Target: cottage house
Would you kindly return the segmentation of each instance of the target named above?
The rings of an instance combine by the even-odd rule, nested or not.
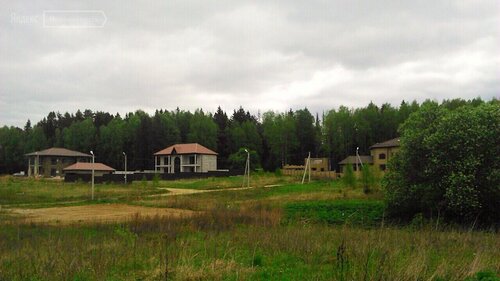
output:
[[[385,172],[387,168],[387,164],[390,158],[391,158],[399,151],[400,143],[400,138],[395,138],[390,140],[375,144],[370,147],[370,153],[373,160],[373,165],[379,168],[380,171]]]
[[[26,154],[25,155],[28,159],[28,176],[41,176],[48,177],[63,176],[63,169],[77,162],[90,162],[92,158],[91,154],[87,154],[76,151],[69,150],[69,149],[53,147],[51,148]]]
[[[189,143],[187,144],[176,144],[159,151],[154,154],[155,160],[155,171],[161,173],[181,173],[185,172],[204,173],[217,170],[217,153],[197,143]]]
[[[400,143],[400,138],[395,138],[390,140],[374,144],[370,148],[370,155],[360,155],[360,157],[353,156],[349,156],[339,162],[340,168],[340,173],[344,173],[346,165],[352,165],[355,173],[360,171],[361,164],[373,165],[378,168],[381,172],[385,172],[387,168],[387,164],[390,158],[391,158],[399,151]]]
[[[99,177],[103,176],[104,174],[108,174],[112,173],[116,170],[115,169],[106,165],[102,163],[88,163],[78,162],[63,169],[64,173],[67,174],[92,174],[92,169],[94,172],[94,176]]]

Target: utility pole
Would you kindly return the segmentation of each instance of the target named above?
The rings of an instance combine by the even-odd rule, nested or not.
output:
[[[124,152],[122,152],[124,156],[124,167],[125,171],[124,180],[126,186],[127,183],[127,154]]]
[[[309,173],[308,177],[308,181],[310,184],[311,178],[311,171],[310,158],[311,154],[309,151],[308,157],[306,161],[302,182],[303,185],[305,181],[306,172],[307,173]]]
[[[90,151],[90,152],[92,156],[92,178],[91,182],[92,180],[91,191],[91,199],[93,202],[94,198],[94,170],[95,156],[93,152],[94,151]]]

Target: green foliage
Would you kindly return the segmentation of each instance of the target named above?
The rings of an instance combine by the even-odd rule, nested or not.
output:
[[[373,226],[378,224],[382,220],[385,207],[382,201],[340,200],[335,201],[311,201],[292,203],[287,204],[285,207],[286,216],[288,221],[308,221],[316,223],[341,224],[347,223],[356,225],[369,226]]]
[[[354,173],[353,168],[351,164],[348,164],[344,166],[344,172],[343,170],[342,180],[345,186],[348,187],[355,187],[356,185],[356,177]]]
[[[373,167],[369,167],[371,166],[366,164],[362,166],[361,175],[361,182],[363,189],[364,192],[367,193],[371,192],[371,191],[374,187],[376,183],[376,179],[374,174],[372,171]]]
[[[451,220],[470,223],[476,220],[485,223],[499,223],[500,211],[497,206],[500,201],[500,163],[497,158],[500,153],[500,125],[500,107],[498,103],[492,103],[475,106],[465,105],[451,111],[433,102],[425,102],[419,111],[411,115],[401,128],[401,150],[391,161],[385,180],[389,210],[393,215],[411,219],[416,213],[422,213],[427,216],[440,214]]]
[[[487,270],[485,271],[483,271],[477,272],[475,276],[471,277],[465,279],[465,281],[500,281],[500,276],[493,271]]]
[[[245,168],[247,156],[247,152],[245,152],[245,148],[240,148],[237,153],[230,154],[229,159],[228,159],[232,169],[240,170],[244,170]],[[250,166],[251,170],[256,170],[254,169],[260,168],[260,164],[259,157],[256,151],[248,149],[248,150],[250,154]]]
[[[152,182],[152,183],[154,187],[158,187],[159,186],[160,176],[158,173],[156,173],[153,175]]]
[[[207,115],[200,109],[195,111],[190,121],[189,128],[189,132],[187,136],[187,142],[196,142],[201,144],[211,149],[217,149],[217,124],[213,120],[211,115]]]

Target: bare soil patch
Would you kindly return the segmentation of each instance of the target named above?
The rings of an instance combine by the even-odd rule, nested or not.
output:
[[[137,216],[145,217],[160,216],[166,216],[178,218],[181,217],[188,217],[194,215],[196,212],[188,210],[169,208],[158,208],[137,206],[122,204],[98,204],[96,205],[90,205],[46,208],[36,209],[10,209],[10,213],[18,216],[26,222],[58,224],[83,223],[96,222],[113,222],[130,220]]]

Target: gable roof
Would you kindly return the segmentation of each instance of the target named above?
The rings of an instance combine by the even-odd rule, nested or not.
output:
[[[370,147],[370,149],[379,148],[400,147],[400,139],[399,137],[390,140],[378,143],[375,144]]]
[[[87,154],[80,152],[71,150],[64,148],[53,147],[48,149],[47,149],[30,153],[24,155],[29,156],[54,156],[73,157],[93,157],[89,154]]]
[[[358,163],[361,164],[358,160],[357,162],[357,157],[355,156],[349,156],[338,163],[341,165],[350,164],[354,164]],[[372,156],[359,155],[360,159],[361,157],[361,161],[364,165],[365,163],[369,164],[373,163],[373,161]]]
[[[190,143],[186,144],[176,144],[168,147],[155,153],[154,155],[162,155],[183,154],[198,154],[213,155],[217,155],[217,153],[197,143]]]
[[[102,163],[94,163],[78,162],[76,163],[71,165],[63,169],[65,171],[91,171],[92,169],[95,171],[103,171],[112,172],[116,170]]]

